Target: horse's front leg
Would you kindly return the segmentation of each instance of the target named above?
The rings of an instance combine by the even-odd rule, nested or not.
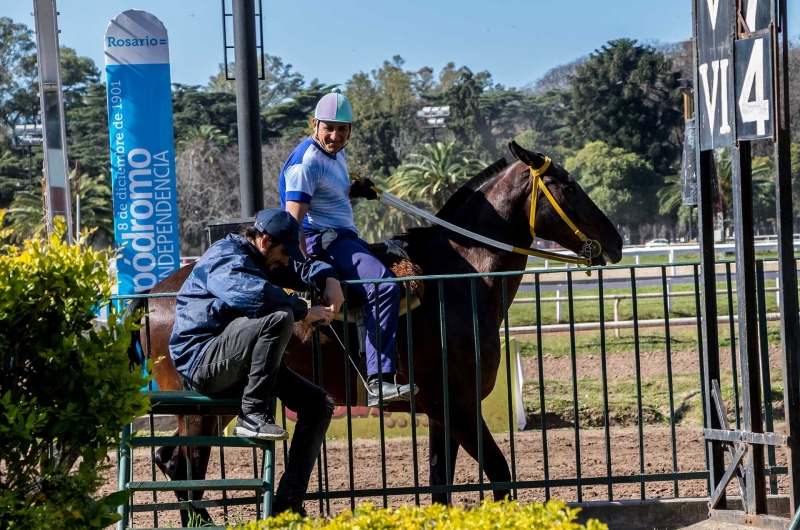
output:
[[[455,468],[459,446],[458,442],[451,435],[450,440],[450,470],[449,481],[447,474],[446,446],[445,442],[446,438],[444,426],[437,421],[429,420],[429,458],[430,470],[429,481],[431,486],[442,486],[453,483]],[[448,493],[432,493],[432,502],[447,505],[448,503]]]

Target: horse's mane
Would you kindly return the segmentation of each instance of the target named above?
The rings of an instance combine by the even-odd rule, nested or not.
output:
[[[500,158],[473,177],[458,189],[446,202],[441,209],[437,212],[436,217],[449,221],[453,215],[473,194],[509,165],[505,158]],[[435,225],[428,227],[422,227],[412,228],[405,232],[394,237],[403,240],[410,244],[419,242],[433,236],[440,227]]]
[[[466,183],[459,188],[446,202],[436,215],[439,219],[448,220],[456,212],[471,195],[502,170],[509,165],[504,157],[490,165],[473,177]]]

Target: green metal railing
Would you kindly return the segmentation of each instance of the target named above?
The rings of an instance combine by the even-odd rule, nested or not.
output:
[[[354,438],[352,403],[349,391],[345,396],[347,435],[347,472],[329,468],[329,441],[324,444],[317,467],[316,490],[308,493],[306,499],[318,507],[320,513],[332,513],[332,502],[348,499],[351,509],[361,499],[379,497],[383,506],[389,506],[393,497],[412,496],[416,504],[429,502],[424,496],[434,493],[471,493],[481,499],[489,491],[509,489],[515,499],[525,490],[541,491],[543,499],[549,499],[557,487],[562,498],[565,488],[575,489],[571,500],[585,501],[584,488],[602,486],[605,493],[599,500],[616,500],[615,485],[638,485],[638,492],[633,497],[643,500],[650,498],[646,485],[657,482],[670,484],[671,497],[681,497],[681,484],[692,481],[708,482],[708,456],[706,444],[698,443],[698,454],[679,453],[673,363],[671,312],[667,295],[670,282],[668,267],[686,267],[694,295],[693,313],[696,317],[698,368],[695,387],[703,401],[703,349],[700,318],[699,263],[690,262],[676,264],[624,266],[585,269],[537,270],[524,272],[433,276],[342,282],[345,292],[344,319],[353,304],[347,292],[350,285],[395,282],[404,284],[407,307],[411,307],[410,282],[424,279],[427,292],[438,294],[438,322],[443,374],[444,446],[447,484],[435,486],[421,484],[416,423],[411,421],[411,450],[407,460],[413,475],[407,484],[389,486],[387,478],[387,441],[384,415],[379,413],[380,484],[373,487],[358,486],[355,451],[361,442]],[[481,434],[482,409],[479,404],[473,417],[479,426],[477,474],[469,483],[451,483],[451,406],[450,383],[447,376],[452,355],[447,345],[445,288],[448,282],[467,282],[470,296],[474,345],[475,389],[481,395],[481,354],[477,283],[490,278],[501,283],[503,324],[500,332],[506,363],[500,366],[507,380],[508,448],[505,454],[510,467],[511,482],[491,483],[484,480],[483,441]],[[606,293],[619,289],[630,290],[633,343],[634,376],[637,455],[636,470],[630,474],[614,474],[615,428],[612,424],[612,390],[609,385],[609,356],[606,329]],[[511,305],[507,295],[508,281],[523,275],[525,289],[535,297],[534,323],[538,330],[528,342],[535,355],[535,374],[526,375],[538,383],[538,389],[525,396],[539,414],[541,453],[540,478],[520,471],[521,459],[528,456],[519,452],[517,445],[521,434],[516,431],[514,416],[514,391],[509,319],[521,316],[509,313]],[[662,291],[661,310],[664,317],[664,347],[669,439],[668,472],[648,472],[645,437],[652,427],[645,422],[641,334],[636,325],[642,311],[637,294],[648,283]],[[600,388],[602,407],[602,473],[586,472],[582,455],[581,437],[591,429],[581,422],[582,397],[579,364],[582,354],[577,338],[588,332],[576,331],[575,287],[587,289],[587,285],[598,293],[597,311],[600,327],[598,334],[600,365]],[[548,424],[548,412],[554,410],[545,377],[547,346],[540,330],[543,320],[542,291],[555,290],[554,283],[566,283],[568,295],[569,330],[568,335],[569,377],[572,423],[567,428],[571,432],[572,447],[554,446],[547,439],[554,433],[563,438],[564,428]],[[759,317],[766,426],[771,433],[774,423],[769,365],[769,351],[764,261],[757,266]],[[728,329],[731,352],[732,414],[738,426],[740,413],[734,319],[730,318]],[[410,384],[414,384],[414,338],[413,319],[405,318],[405,327],[397,332],[406,338]],[[722,262],[728,314],[734,316],[734,286],[730,262]],[[767,471],[771,493],[778,493],[777,475],[786,473],[786,466],[777,466],[775,451],[770,449]],[[574,458],[574,475],[555,478],[551,463],[554,456]],[[324,388],[321,352],[317,339],[312,357],[314,382]],[[344,352],[342,364],[346,389],[352,384],[350,360]],[[705,453],[705,464],[701,469],[681,470],[681,462],[696,462]],[[158,527],[158,513],[148,505],[131,504],[132,512],[153,511],[154,524]],[[353,340],[351,329],[345,324],[341,338],[346,353]],[[234,504],[223,488],[224,501],[205,501],[207,506],[224,506]],[[221,481],[225,479],[225,450],[220,446]],[[336,473],[344,487],[332,488],[331,473]],[[703,426],[709,427],[704,408],[700,406]],[[418,410],[411,400],[411,419],[416,418]],[[157,479],[150,449],[152,481]],[[258,455],[254,459],[254,478],[258,477]],[[283,456],[285,464],[288,444],[283,442]],[[153,437],[153,420],[151,415],[149,434]],[[580,302],[582,309],[595,302]],[[590,269],[592,276],[587,279],[583,274]],[[144,330],[149,336],[149,322]],[[599,499],[595,489],[593,499]]]

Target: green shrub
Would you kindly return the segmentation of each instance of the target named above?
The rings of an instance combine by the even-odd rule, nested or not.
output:
[[[129,370],[127,352],[132,326],[109,307],[108,327],[92,326],[96,308],[109,302],[112,287],[107,274],[110,251],[95,252],[81,243],[71,247],[56,234],[48,240],[29,240],[20,247],[3,246],[0,250],[0,454],[0,528],[101,528],[116,521],[115,507],[126,500],[127,493],[114,494],[101,499],[91,499],[101,485],[101,471],[108,466],[107,454],[119,446],[122,426],[147,410],[150,403],[140,390],[146,382],[138,372]],[[63,222],[57,228],[63,233]]]
[[[243,530],[287,529],[292,530],[345,530],[434,529],[438,530],[487,529],[607,530],[606,525],[591,519],[585,526],[574,522],[580,509],[568,507],[564,502],[552,500],[544,504],[521,504],[515,501],[507,502],[484,501],[481,505],[470,508],[448,507],[437,504],[426,507],[408,506],[378,510],[368,503],[362,505],[353,512],[347,511],[332,519],[314,519],[303,518],[296,514],[287,513],[262,521],[255,522],[239,527]]]

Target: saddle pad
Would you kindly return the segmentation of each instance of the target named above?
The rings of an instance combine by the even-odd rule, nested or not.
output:
[[[357,322],[359,308],[358,308],[348,310],[348,323],[353,324]],[[406,298],[402,296],[399,306],[399,316],[405,315],[409,310],[407,306]],[[415,296],[412,295],[411,300],[411,310],[415,309],[421,304],[421,300]],[[344,321],[344,312],[342,310],[334,316],[334,320],[342,322]]]
[[[417,264],[413,263],[403,247],[403,242],[396,240],[390,240],[383,243],[378,243],[367,245],[367,250],[380,260],[383,265],[390,270],[397,278],[417,276],[422,276],[422,270]],[[410,283],[411,295],[422,300],[424,293],[424,283],[419,280],[413,280],[408,283]],[[405,282],[401,285],[405,286]]]

